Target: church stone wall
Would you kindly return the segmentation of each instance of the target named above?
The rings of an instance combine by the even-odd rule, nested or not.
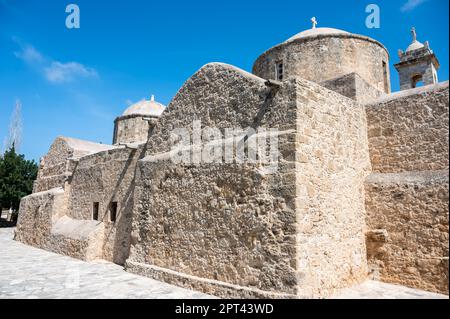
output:
[[[322,86],[354,100],[360,103],[365,104],[372,101],[376,100],[385,95],[385,94],[369,84],[356,73],[351,73],[340,77],[319,83]]]
[[[253,67],[254,74],[265,79],[275,79],[275,63],[283,62],[284,79],[293,78],[301,78],[318,83],[339,77],[354,72],[358,74],[372,86],[385,93],[390,93],[389,66],[389,56],[387,50],[379,43],[366,37],[347,34],[335,34],[331,35],[321,35],[285,42],[270,49],[261,55],[256,61]]]
[[[102,258],[122,265],[128,256],[130,243],[131,223],[133,204],[133,192],[135,179],[134,175],[137,160],[142,154],[142,148],[136,149],[121,148],[91,155],[81,158],[72,176],[70,184],[66,189],[68,193],[68,217],[79,220],[93,220],[93,202],[99,202],[99,212],[98,221],[104,225],[105,232],[102,250],[103,254]],[[111,221],[110,210],[112,202],[117,202],[117,214],[115,223]]]
[[[35,193],[25,197],[21,200],[19,212],[19,218],[15,234],[15,239],[26,244],[42,248],[46,247],[48,239],[51,234],[51,229],[53,221],[57,215],[61,213],[61,210],[65,211],[64,200],[64,190],[61,188],[56,188],[51,190],[43,192]]]
[[[65,174],[60,174],[58,175],[54,175],[46,177],[42,177],[35,181],[33,185],[33,192],[41,192],[49,190],[55,188],[60,187],[64,187],[65,183],[67,180],[67,175]]]
[[[161,117],[148,144],[148,156],[139,163],[135,197],[135,217],[133,221],[132,246],[130,257],[127,262],[127,270],[225,297],[264,296],[292,297],[296,295],[297,289],[295,223],[295,90],[292,83],[286,83],[276,93],[264,84],[264,80],[231,66],[220,64],[208,64],[185,83]],[[274,174],[266,174],[263,166],[253,163],[242,164],[222,163],[193,165],[173,163],[170,158],[161,156],[176,143],[171,136],[171,130],[178,128],[192,128],[192,120],[200,120],[203,126],[212,126],[220,129],[258,127],[277,128],[284,133],[277,138],[280,151],[280,166]]]
[[[63,187],[68,177],[67,166],[68,159],[74,157],[74,149],[68,145],[64,138],[59,137],[52,144],[49,151],[41,160],[37,178],[33,186],[33,192],[35,193],[47,191],[54,188]]]
[[[137,160],[142,154],[142,149],[119,148],[66,138],[58,138],[42,161],[32,196],[22,199],[21,204],[16,238],[31,245],[84,260],[100,258],[118,263],[123,264],[129,253],[133,201],[134,175]],[[117,202],[117,214],[115,223],[110,220],[109,209],[112,202]],[[99,202],[99,221],[93,220],[93,202]],[[54,198],[58,198],[58,205],[52,206]],[[44,235],[34,229],[46,230]],[[32,224],[33,221],[39,225]]]
[[[21,199],[19,218],[14,239],[26,244],[53,252],[84,260],[90,260],[101,258],[101,247],[97,244],[102,241],[103,231],[102,225],[88,221],[79,220],[77,221],[72,220],[65,215],[67,211],[66,200],[66,194],[62,188],[56,188],[43,192],[35,193]]]
[[[30,245],[85,260],[101,258],[124,266],[128,271],[223,297],[257,297],[294,298],[326,297],[339,289],[363,281],[369,270],[376,279],[448,294],[448,132],[448,82],[384,96],[390,92],[388,54],[383,45],[366,37],[347,34],[332,34],[299,39],[278,45],[260,56],[253,67],[254,75],[225,64],[211,63],[202,68],[187,81],[158,120],[136,114],[118,117],[115,122],[114,143],[131,145],[105,145],[67,138],[57,138],[41,163],[33,194],[22,199],[15,239]],[[278,162],[275,169],[259,162],[225,163],[223,156],[213,163],[174,163],[171,151],[181,141],[173,130],[184,129],[193,134],[194,121],[200,122],[202,127],[217,127],[223,135],[226,129],[277,129]],[[266,81],[275,77],[275,65],[283,62],[284,78],[282,82]],[[117,204],[116,220],[111,220],[113,204]],[[94,203],[98,205],[98,221],[93,217]]]
[[[368,132],[371,160],[374,172],[394,172],[447,169],[449,164],[448,160],[449,146],[449,91],[448,81],[441,84],[419,88],[393,94],[387,98],[374,102],[366,107],[368,123]]]
[[[369,264],[375,277],[381,280],[448,294],[448,202],[449,198],[448,181],[448,141],[449,99],[448,82],[436,85],[423,87],[397,93],[366,106],[369,129],[368,133],[371,159],[374,172],[366,181],[367,239]]]
[[[298,252],[297,263],[299,271],[299,294],[306,296],[320,296],[327,295],[339,288],[349,286],[364,280],[367,274],[366,253],[364,232],[365,228],[365,215],[363,181],[371,169],[368,155],[367,124],[363,106],[338,94],[306,81],[300,80],[297,92],[296,156],[297,204],[297,234]]]
[[[449,216],[448,206],[449,198],[448,170],[434,171],[394,173],[383,174],[377,173],[370,176],[366,182],[366,188],[367,224],[369,231],[367,239],[367,248],[369,266],[375,279],[395,283],[426,290],[448,294],[448,290]]]
[[[41,192],[60,187],[65,188],[65,183],[68,182],[73,172],[78,164],[78,159],[84,156],[94,153],[116,148],[114,146],[101,144],[65,137],[58,137],[52,144],[48,153],[41,159],[37,178],[33,186],[33,193]]]
[[[156,118],[151,119],[147,116],[134,114],[119,117],[115,121],[113,144],[143,142],[147,141],[149,130],[153,127],[157,120]],[[144,120],[144,118],[148,118],[148,120]]]
[[[50,175],[62,174],[64,171],[64,167],[59,166],[67,161],[67,159],[73,157],[75,153],[74,149],[69,145],[63,137],[58,137],[52,144],[48,152],[41,161],[41,164],[46,168],[58,166],[62,168],[58,172],[54,172]],[[40,172],[43,176],[51,174],[45,174],[45,169],[44,172],[41,168]]]
[[[148,144],[147,156],[138,165],[131,253],[125,267],[129,271],[222,296],[246,297],[301,297],[324,296],[339,288],[362,280],[366,274],[364,228],[364,202],[362,182],[370,165],[367,153],[366,125],[363,107],[344,97],[307,81],[299,80],[286,81],[279,89],[266,87],[263,80],[232,67],[219,64],[211,64],[206,66],[185,83],[160,119]],[[196,165],[174,164],[165,153],[171,149],[171,129],[192,126],[192,119],[201,120],[203,124],[222,128],[256,126],[276,127],[281,133],[279,139],[279,166],[276,172],[268,174],[256,164],[206,164]]]

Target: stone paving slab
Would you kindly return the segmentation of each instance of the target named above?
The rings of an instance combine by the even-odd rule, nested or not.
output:
[[[411,288],[399,285],[392,284],[376,281],[369,280],[361,284],[343,289],[335,296],[331,299],[448,299],[450,296]]]
[[[86,298],[93,299],[97,298],[106,299],[140,298],[163,299],[194,299],[213,298],[211,296],[126,272],[121,266],[102,261],[94,262],[87,262],[56,254],[22,244],[13,240],[13,228],[0,228],[0,298],[23,298],[32,299],[36,298],[55,299],[82,299]]]
[[[0,228],[0,298],[9,298],[84,299],[92,299],[99,298],[112,299],[135,298],[162,299],[194,299],[215,298],[212,296],[175,286],[126,272],[122,267],[105,261],[87,262],[56,254],[22,244],[12,240],[14,228]],[[376,298],[407,299],[443,298],[448,299],[447,295],[441,295],[400,286],[373,281],[368,281],[363,284],[342,290],[334,298],[338,299],[345,298],[359,299],[366,298]]]

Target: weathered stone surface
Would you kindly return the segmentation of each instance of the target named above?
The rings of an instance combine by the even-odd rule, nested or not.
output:
[[[152,98],[130,107],[115,123],[114,145],[105,145],[67,138],[57,138],[42,161],[33,194],[22,200],[16,239],[30,245],[85,260],[100,258],[125,266],[128,271],[224,297],[298,298],[324,297],[365,280],[370,268],[384,280],[448,294],[448,172],[448,108],[448,83],[387,95],[390,91],[387,50],[375,40],[334,29],[324,28],[303,33],[263,54],[255,63],[254,72],[262,78],[226,64],[214,63],[205,65],[184,84],[166,110]],[[195,124],[201,129],[214,127],[224,136],[227,129],[240,130],[277,129],[277,160],[272,167],[261,160],[226,162],[223,154],[208,163],[191,154],[191,163],[172,161],[181,138],[173,130],[184,129],[187,134],[195,133]],[[190,152],[211,143],[223,147],[224,140],[214,139],[187,146]],[[282,81],[275,81],[274,65],[281,60],[284,70]],[[235,143],[249,153],[248,143],[256,134]]]
[[[423,45],[414,40],[416,42],[411,45],[418,45],[418,48],[404,52],[400,52],[400,62],[394,65],[399,73],[400,85],[400,90],[407,90],[413,88],[415,88],[418,82],[422,81],[424,86],[438,83],[437,69],[439,69],[439,63],[435,55],[427,43]]]
[[[73,220],[63,215],[66,210],[64,192],[63,188],[56,188],[51,190],[39,193],[35,193],[22,199],[21,204],[18,225],[15,236],[15,239],[24,243],[54,252],[67,255],[85,260],[92,260],[102,257],[102,248],[100,244],[104,231],[103,226],[94,221],[84,220]]]
[[[386,94],[380,91],[368,83],[363,79],[356,73],[351,73],[346,75],[326,81],[319,83],[323,86],[329,89],[354,100],[361,103],[367,103],[378,99]]]
[[[363,182],[370,170],[370,163],[368,155],[367,127],[364,109],[361,105],[336,93],[306,81],[299,81],[297,90],[296,149],[297,159],[306,156],[307,160],[296,160],[296,184],[297,238],[297,259],[299,274],[299,294],[319,296],[328,294],[339,288],[359,282],[366,277],[366,253],[364,235],[365,216]]]
[[[340,95],[307,81],[299,80],[285,82],[271,99],[263,80],[232,67],[220,64],[209,64],[196,73],[181,89],[159,121],[147,146],[147,157],[139,163],[135,196],[135,217],[133,221],[132,249],[127,265],[131,271],[168,279],[170,271],[176,272],[170,275],[170,281],[218,294],[231,296],[226,284],[241,287],[233,289],[236,297],[243,290],[256,296],[303,296],[324,295],[338,288],[363,279],[366,272],[363,228],[364,220],[364,198],[362,194],[362,182],[370,166],[367,150],[366,124],[363,107]],[[246,127],[255,124],[276,127],[287,134],[279,135],[280,165],[276,173],[267,175],[255,164],[203,164],[199,166],[175,164],[155,156],[171,149],[168,127],[190,127],[194,118],[215,127]],[[186,280],[184,276],[199,277],[223,283],[213,285]],[[304,165],[295,159],[305,154],[309,158]],[[332,190],[332,184],[339,181],[342,186]],[[234,107],[234,99],[240,99],[239,108]]]
[[[0,228],[0,250],[2,254],[0,261],[0,298],[5,299],[147,299],[199,299],[214,298],[214,296],[208,295],[174,286],[165,283],[126,272],[121,266],[101,260],[87,262],[28,246],[12,240],[14,228]]]
[[[369,176],[366,182],[366,195],[367,227],[373,231],[381,228],[386,236],[383,240],[378,240],[372,236],[367,236],[367,247],[369,267],[381,280],[442,293],[448,294],[448,254],[449,250],[448,233],[448,203],[449,199],[448,178],[448,170],[441,171],[394,173],[386,174],[375,173]]]
[[[387,242],[373,240],[371,236],[367,238],[368,256],[370,267],[382,280],[448,294],[448,147],[449,93],[448,82],[404,91],[381,99],[366,106],[368,123],[368,131],[371,160],[374,172],[366,182],[366,192],[367,225],[371,230],[386,229],[388,236]]]
[[[265,79],[275,79],[276,62],[283,62],[283,79],[296,78],[301,78],[319,83],[339,77],[354,72],[358,74],[368,83],[382,92],[390,93],[389,68],[389,55],[385,47],[378,42],[367,37],[353,34],[326,34],[292,40],[284,42],[264,52],[256,61],[253,67],[253,73]]]
[[[41,207],[43,202],[47,205],[46,197],[35,194],[23,200],[18,229],[18,240],[49,250],[85,260],[101,258],[120,264],[124,263],[129,254],[132,212],[133,204],[133,184],[136,162],[143,154],[142,148],[134,149],[98,144],[66,138],[58,138],[41,164],[35,189],[48,187],[47,179],[62,176],[58,195],[62,198],[58,207],[52,216],[45,219],[38,227],[47,230],[45,241],[36,241],[31,239],[34,233],[32,221],[37,211],[42,212],[42,219],[49,210]],[[66,230],[74,229],[80,233],[82,229],[90,231],[81,238],[74,238],[74,232],[57,231],[63,223]],[[116,221],[111,221],[110,208],[112,202],[117,202],[117,212]],[[93,221],[93,202],[98,203],[98,221]],[[49,175],[56,172],[61,175]],[[65,221],[58,220],[67,217]],[[77,221],[84,221],[80,225]]]
[[[30,245],[35,245],[42,248],[46,243],[48,237],[51,233],[51,227],[55,218],[64,208],[64,192],[62,188],[57,188],[47,191],[33,194],[23,198],[20,204],[20,211],[17,229],[15,239]]]
[[[135,196],[135,216],[133,222],[132,246],[129,263],[134,265],[138,263],[152,265],[169,270],[257,290],[296,295],[297,281],[295,262],[295,197],[295,178],[286,179],[294,170],[295,144],[287,142],[294,137],[295,121],[295,101],[289,98],[295,97],[295,83],[285,84],[273,98],[263,80],[231,66],[214,63],[204,67],[185,83],[160,119],[147,146],[147,157],[139,163]],[[154,160],[153,156],[170,150],[172,146],[168,128],[191,128],[193,120],[200,120],[203,126],[212,126],[221,129],[238,127],[244,129],[250,126],[276,127],[285,134],[279,136],[280,153],[282,163],[276,173],[268,175],[256,164],[213,163],[197,165],[175,164],[169,158]],[[135,267],[128,267],[139,273],[154,275],[155,272],[140,271]],[[185,280],[187,286],[194,284]]]
[[[404,91],[390,95],[366,106],[368,125],[368,132],[371,162],[375,172],[392,172],[434,170],[444,169],[448,168],[449,138],[448,122],[449,118],[449,88],[448,81],[441,84]]]
[[[129,254],[132,215],[135,172],[137,160],[143,156],[142,146],[136,150],[124,148],[86,156],[80,160],[69,185],[66,189],[68,205],[67,215],[73,219],[93,220],[93,203],[98,203],[98,221],[103,224],[105,230],[102,245],[102,258],[122,265]],[[117,214],[115,222],[111,220],[111,206],[112,202],[117,202]]]
[[[150,118],[143,115],[133,114],[134,115],[129,115],[118,117],[115,121],[113,144],[117,144],[141,142],[146,142],[148,138],[149,133],[157,121],[157,118]]]

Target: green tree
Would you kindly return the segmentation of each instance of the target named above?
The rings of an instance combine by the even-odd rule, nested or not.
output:
[[[38,166],[34,160],[26,160],[23,155],[16,154],[14,145],[2,155],[0,155],[0,206],[4,208],[9,208],[18,209],[21,198],[32,193],[33,183],[37,176]]]

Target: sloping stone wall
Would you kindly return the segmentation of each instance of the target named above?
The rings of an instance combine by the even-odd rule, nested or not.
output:
[[[114,146],[101,144],[65,137],[58,137],[52,144],[48,152],[41,160],[37,178],[33,186],[33,191],[34,193],[46,191],[55,188],[60,187],[64,188],[67,181],[68,181],[77,165],[79,158],[90,154],[116,148]]]
[[[231,66],[216,63],[206,65],[185,83],[161,117],[148,144],[147,157],[139,163],[136,183],[131,255],[127,262],[127,269],[131,271],[224,296],[239,296],[243,288],[251,296],[264,295],[296,296],[297,288],[295,253],[295,145],[294,141],[295,117],[295,91],[292,83],[285,83],[274,96],[262,79]],[[162,156],[176,144],[170,131],[179,127],[192,131],[193,120],[199,120],[203,126],[212,126],[220,129],[258,127],[277,128],[284,133],[279,136],[280,166],[274,174],[265,174],[264,168],[255,163],[239,164],[227,163],[177,164],[172,162],[168,156]]]
[[[284,82],[279,88],[267,87],[263,80],[233,67],[220,64],[208,64],[185,83],[157,124],[148,145],[147,157],[139,162],[137,171],[131,254],[126,265],[130,271],[223,296],[305,297],[324,296],[336,289],[362,280],[366,276],[363,181],[370,166],[368,155],[365,114],[362,106],[351,100],[308,81],[294,80]],[[234,127],[254,127],[279,128],[279,168],[271,174],[256,164],[227,164],[223,163],[191,165],[173,163],[167,153],[175,143],[170,130],[180,127],[191,128],[193,119],[200,120],[202,124],[221,128]]]

